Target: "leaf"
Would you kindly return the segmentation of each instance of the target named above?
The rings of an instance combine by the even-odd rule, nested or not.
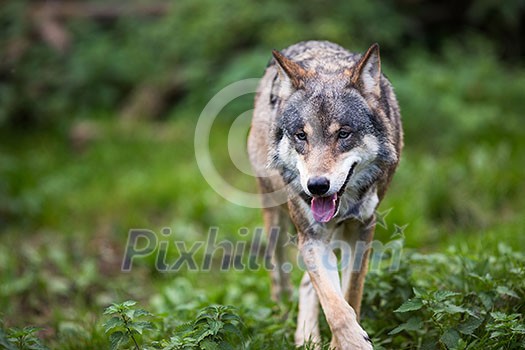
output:
[[[136,309],[138,310],[134,310],[133,316],[136,318],[146,316],[153,316],[153,314],[143,309]]]
[[[495,332],[491,332],[490,337],[491,339],[506,335],[506,333],[502,331],[493,331]]]
[[[512,333],[517,334],[525,335],[525,326],[522,324],[517,324],[515,323],[510,327],[512,331]]]
[[[498,293],[502,295],[506,295],[519,299],[519,297],[517,294],[517,293],[505,286],[498,286],[496,289]]]
[[[398,326],[387,334],[391,335],[397,334],[403,331],[416,331],[422,329],[423,323],[420,317],[411,317],[408,321]]]
[[[221,341],[218,345],[219,345],[218,348],[220,350],[233,350],[238,349],[243,347],[239,347],[239,346],[237,343],[235,348],[229,343],[225,341]]]
[[[114,314],[119,312],[116,306],[116,305],[113,304],[113,305],[107,307],[104,312],[104,315]]]
[[[130,329],[136,330],[138,333],[142,335],[143,334],[143,330],[150,330],[154,329],[153,325],[151,322],[147,321],[141,321],[137,322],[134,322],[129,325]]]
[[[419,298],[413,298],[415,299],[410,299],[405,302],[397,309],[393,312],[405,313],[403,312],[415,311],[421,309],[423,305],[423,301]]]
[[[468,310],[464,308],[451,303],[448,303],[444,305],[442,309],[443,311],[449,314],[453,314],[464,313]]]
[[[495,321],[506,321],[510,318],[508,317],[513,315],[507,315],[506,313],[497,311],[495,312],[491,312],[490,314]]]
[[[127,309],[123,311],[123,313],[126,317],[127,319],[132,320],[134,319],[134,311],[136,310],[131,309]]]
[[[0,346],[2,349],[9,350],[15,350],[16,348],[8,339],[6,334],[5,334],[3,329],[0,328]]]
[[[30,335],[41,330],[43,330],[43,328],[41,327],[28,326],[23,328],[23,332],[27,335]]]
[[[243,337],[241,330],[232,324],[225,324],[223,328],[224,328],[224,331],[226,331],[228,335],[231,334],[232,334],[241,339],[242,341]]]
[[[21,329],[16,327],[13,327],[9,329],[9,337],[12,337],[17,338],[30,336],[34,333],[40,330],[42,330],[42,328],[29,326]]]
[[[203,341],[199,343],[199,348],[203,350],[218,350],[219,348],[218,344],[217,343],[213,341],[208,339],[204,339]]]
[[[23,347],[22,348],[22,349],[33,350],[48,350],[50,349],[39,342],[41,341],[37,338],[33,337],[26,339]]]
[[[243,323],[242,322],[241,318],[237,315],[236,314],[228,313],[229,314],[225,314],[220,318],[224,321],[235,321],[241,323]]]
[[[451,349],[455,348],[458,344],[459,340],[461,339],[459,334],[457,330],[450,328],[440,337],[440,341],[449,349]]]
[[[122,319],[119,317],[115,317],[117,316],[113,317],[103,324],[103,325],[105,332],[106,333],[107,333],[113,329],[119,327],[124,327],[124,323]]]
[[[420,289],[416,287],[413,287],[413,291],[415,296],[419,298],[425,295],[426,295],[423,290]]]
[[[493,297],[488,293],[484,292],[480,292],[478,296],[485,309],[488,310],[492,309],[492,308],[494,304]]]
[[[460,324],[458,327],[459,332],[466,335],[471,335],[474,331],[480,327],[484,320],[481,318],[473,317],[469,317],[465,322]]]
[[[120,344],[123,343],[127,342],[129,338],[127,334],[121,331],[118,331],[111,334],[109,339],[110,339],[111,350],[116,350],[118,349]]]
[[[133,300],[129,300],[122,303],[122,307],[129,308],[137,304],[137,302]]]
[[[190,332],[193,328],[193,322],[189,321],[181,324],[176,327],[175,326],[174,332],[177,333],[185,333]]]
[[[202,328],[195,331],[197,332],[194,333],[198,342],[200,342],[207,337],[214,334],[213,333],[208,327],[204,327],[206,328]]]
[[[214,320],[215,321],[210,322],[209,326],[212,333],[214,335],[218,334],[219,331],[223,328],[224,324],[222,321],[218,321]]]
[[[443,301],[450,298],[454,296],[460,295],[460,293],[449,291],[445,291],[439,290],[441,291],[436,291],[433,296],[438,301]]]

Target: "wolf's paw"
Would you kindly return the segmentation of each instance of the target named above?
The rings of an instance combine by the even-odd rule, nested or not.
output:
[[[330,349],[341,350],[373,350],[372,342],[370,338],[366,332],[361,328],[349,336],[347,335],[342,335],[338,337],[333,336],[331,342]]]

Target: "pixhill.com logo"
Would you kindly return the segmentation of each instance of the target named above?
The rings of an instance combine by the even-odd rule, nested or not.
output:
[[[172,239],[172,231],[169,227],[162,229],[160,233],[145,229],[133,229],[129,231],[127,244],[122,263],[122,271],[127,272],[131,271],[135,261],[147,258],[152,261],[156,270],[160,272],[177,272],[182,270],[195,271],[209,271],[218,269],[222,271],[234,270],[239,271],[247,270],[254,271],[263,269],[269,271],[279,268],[288,273],[297,268],[303,271],[320,268],[316,266],[307,266],[296,251],[295,258],[276,267],[272,262],[277,243],[285,241],[285,246],[290,246],[293,250],[297,245],[297,236],[283,231],[278,227],[273,227],[267,235],[261,227],[250,230],[244,227],[238,230],[238,239],[234,240],[225,239],[220,240],[220,227],[212,227],[207,231],[206,239],[189,242],[180,240]],[[333,270],[346,270],[359,271],[366,252],[370,253],[370,259],[369,270],[376,270],[384,267],[390,271],[397,271],[400,265],[403,248],[405,226],[394,225],[394,231],[390,240],[386,243],[376,240],[369,243],[358,241],[353,248],[348,242],[341,240],[334,240],[329,244],[322,260],[323,267]],[[340,251],[340,260],[336,265],[330,258],[330,251]],[[383,213],[378,213],[379,219],[377,224],[387,228]],[[285,240],[281,239],[280,235],[285,235]]]

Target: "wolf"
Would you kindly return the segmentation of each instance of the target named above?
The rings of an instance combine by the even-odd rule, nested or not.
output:
[[[299,347],[307,342],[320,343],[318,317],[320,304],[332,333],[331,347],[338,349],[372,349],[371,339],[359,324],[362,293],[368,262],[369,249],[375,228],[375,210],[385,194],[399,161],[403,144],[403,136],[399,106],[389,80],[382,74],[378,44],[374,44],[363,54],[352,53],[337,44],[325,41],[308,41],[295,44],[281,51],[273,50],[273,55],[258,86],[248,144],[249,159],[256,174],[259,190],[262,196],[263,216],[266,232],[278,228],[281,232],[273,258],[274,268],[271,272],[272,284],[272,298],[278,299],[291,292],[288,269],[283,269],[285,234],[291,218],[296,230],[298,249],[306,270],[299,287],[299,307],[295,342]],[[343,267],[340,278],[335,254],[329,243],[336,238],[348,243],[354,250],[353,263]]]

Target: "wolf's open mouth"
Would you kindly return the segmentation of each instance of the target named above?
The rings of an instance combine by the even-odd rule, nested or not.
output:
[[[332,195],[324,197],[313,197],[311,203],[311,208],[314,218],[317,222],[321,222],[323,223],[327,222],[333,218],[339,205],[339,201],[338,194],[336,193]]]
[[[340,202],[340,199],[344,192],[357,163],[356,161],[351,167],[343,184],[338,192],[333,194],[333,195],[321,197],[312,197],[311,202],[311,208],[314,219],[318,222],[325,223],[329,221],[334,217],[338,210]]]

